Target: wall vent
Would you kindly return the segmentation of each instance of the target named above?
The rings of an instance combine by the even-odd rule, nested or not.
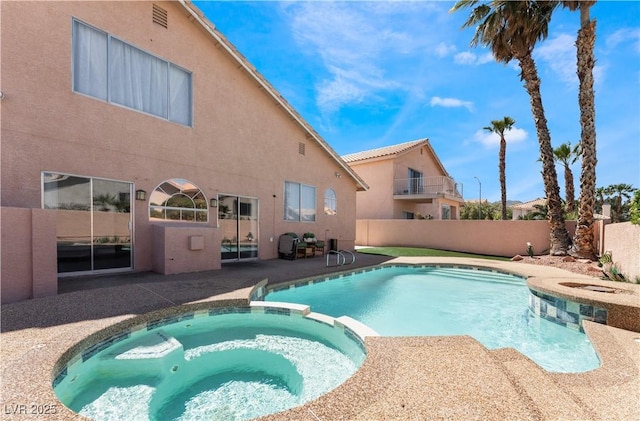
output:
[[[299,145],[299,154],[304,155],[305,155],[305,143],[300,142]]]
[[[153,13],[153,23],[155,23],[165,28],[169,27],[168,26],[168,12],[155,4],[153,4],[152,15]]]

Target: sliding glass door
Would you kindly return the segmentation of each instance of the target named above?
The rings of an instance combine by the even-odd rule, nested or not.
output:
[[[258,258],[258,199],[229,195],[218,195],[218,221],[222,236],[221,245],[221,257],[222,261]]]
[[[57,209],[57,251],[58,273],[62,274],[99,272],[117,270],[127,270],[132,268],[131,215],[130,205],[132,183],[52,173],[43,173],[43,203],[44,209]]]

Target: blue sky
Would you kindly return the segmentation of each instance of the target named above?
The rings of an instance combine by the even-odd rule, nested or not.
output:
[[[520,79],[517,61],[507,65],[495,63],[488,49],[470,47],[474,29],[460,29],[469,12],[448,13],[454,3],[449,1],[303,2],[262,2],[222,1],[218,2],[195,2],[210,20],[341,156],[342,155],[427,137],[450,175],[464,186],[465,199],[477,199],[481,179],[483,199],[498,201],[500,197],[498,173],[498,139],[482,130],[490,121],[509,116],[516,120],[515,128],[507,134],[507,199],[525,201],[544,196],[539,149],[528,96]],[[640,188],[640,2],[600,1],[591,9],[591,16],[597,20],[596,63],[595,73],[597,146],[598,152],[597,187],[626,183]],[[551,22],[548,39],[537,45],[534,54],[542,84],[542,96],[553,146],[566,142],[578,143],[580,135],[575,56],[575,41],[579,24],[579,14],[559,9]],[[563,169],[557,166],[561,195],[564,191]],[[578,190],[580,168],[578,163],[572,167]]]

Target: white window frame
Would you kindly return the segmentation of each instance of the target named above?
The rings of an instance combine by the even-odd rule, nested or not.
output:
[[[315,222],[317,213],[316,208],[316,187],[295,182],[285,181],[284,188],[284,221],[309,222]],[[312,201],[306,208],[305,199]]]
[[[72,90],[77,93],[125,108],[188,127],[193,127],[193,76],[191,72],[173,63],[110,34],[72,17]],[[115,101],[112,97],[112,88],[114,90],[112,65],[115,60],[112,46],[113,42],[122,44],[123,49],[127,49],[141,57],[145,55],[150,57],[152,62],[161,65],[166,65],[166,70],[163,74],[165,81],[161,81],[160,85],[165,92],[161,92],[165,97],[163,101],[163,106],[161,112],[150,110],[158,104],[149,105],[149,98],[144,97],[142,101],[144,104],[138,106]],[[78,29],[82,27],[92,30],[94,35],[103,35],[106,40],[106,45],[97,45],[93,48],[106,49],[103,60],[92,61],[88,65],[96,68],[87,71],[90,82],[86,82],[84,87],[79,87],[80,76],[76,67],[80,52]],[[94,78],[102,66],[104,66],[102,77]],[[95,87],[96,82],[106,83],[106,87]],[[133,83],[141,84],[138,79],[132,78]],[[180,88],[185,82],[189,83],[187,87]],[[172,104],[177,111],[172,111]],[[91,52],[88,54],[101,54]]]
[[[335,192],[332,188],[328,188],[325,192],[324,201],[324,214],[333,216],[337,214],[337,196]]]
[[[159,184],[152,192],[149,199],[149,220],[154,221],[162,221],[186,223],[209,223],[209,212],[208,201],[202,190],[196,185],[188,180],[180,178],[175,178],[166,180]],[[186,202],[192,206],[169,206],[168,202],[178,197],[182,198]],[[164,191],[165,184],[173,187],[172,191]],[[154,197],[161,199],[160,204],[153,201]],[[188,192],[182,187],[187,186],[192,187]],[[180,216],[177,218],[170,218],[169,215],[176,215]],[[197,200],[203,205],[198,207],[196,200]],[[190,214],[194,215],[192,219],[186,216]],[[202,219],[199,220],[198,214]]]

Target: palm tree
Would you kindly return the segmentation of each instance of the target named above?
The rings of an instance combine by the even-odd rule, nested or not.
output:
[[[612,206],[612,213],[611,215],[613,223],[622,222],[627,219],[625,218],[623,204],[623,198],[629,201],[636,190],[632,185],[622,183],[620,184],[611,185],[605,188],[605,193],[608,197],[609,202]]]
[[[533,205],[534,211],[533,211],[529,214],[530,218],[530,219],[537,220],[543,220],[548,218],[548,207],[547,205],[535,204],[537,205]]]
[[[580,1],[561,1],[563,6],[573,11],[580,10],[580,29],[578,33],[576,44],[577,50],[577,71],[579,82],[579,101],[581,132],[582,162],[580,182],[580,195],[578,207],[578,218],[577,225],[573,240],[573,245],[570,250],[571,255],[577,257],[595,259],[593,226],[595,222],[594,216],[596,185],[596,167],[597,163],[596,146],[595,113],[595,97],[593,87],[593,70],[595,63],[594,51],[596,22],[590,18],[590,9],[596,2],[592,0],[582,0]]]
[[[532,53],[536,42],[548,36],[548,25],[557,2],[550,2],[494,0],[487,4],[479,4],[474,0],[460,0],[453,6],[452,11],[473,7],[472,12],[462,28],[476,26],[476,31],[470,45],[475,46],[479,44],[490,47],[496,61],[506,63],[515,58],[521,69],[520,78],[525,81],[525,87],[529,95],[533,117],[539,142],[541,159],[543,166],[542,173],[549,211],[550,233],[550,255],[566,255],[570,246],[571,240],[565,227],[564,212],[560,195],[552,147],[540,91],[540,81]]]
[[[501,220],[507,220],[507,210],[506,179],[505,171],[506,167],[506,140],[504,136],[504,131],[510,131],[515,123],[515,120],[510,117],[506,116],[501,120],[491,120],[491,126],[484,127],[484,130],[498,134],[500,138],[499,161],[499,174],[501,189]]]
[[[563,164],[564,168],[565,192],[566,212],[571,213],[575,211],[575,204],[574,183],[573,174],[570,166],[576,162],[581,153],[581,148],[579,142],[572,150],[570,142],[562,144],[553,150],[554,156],[557,161]]]
[[[606,189],[605,187],[597,187],[595,193],[595,201],[594,212],[601,213],[602,213],[602,207],[605,201]]]

